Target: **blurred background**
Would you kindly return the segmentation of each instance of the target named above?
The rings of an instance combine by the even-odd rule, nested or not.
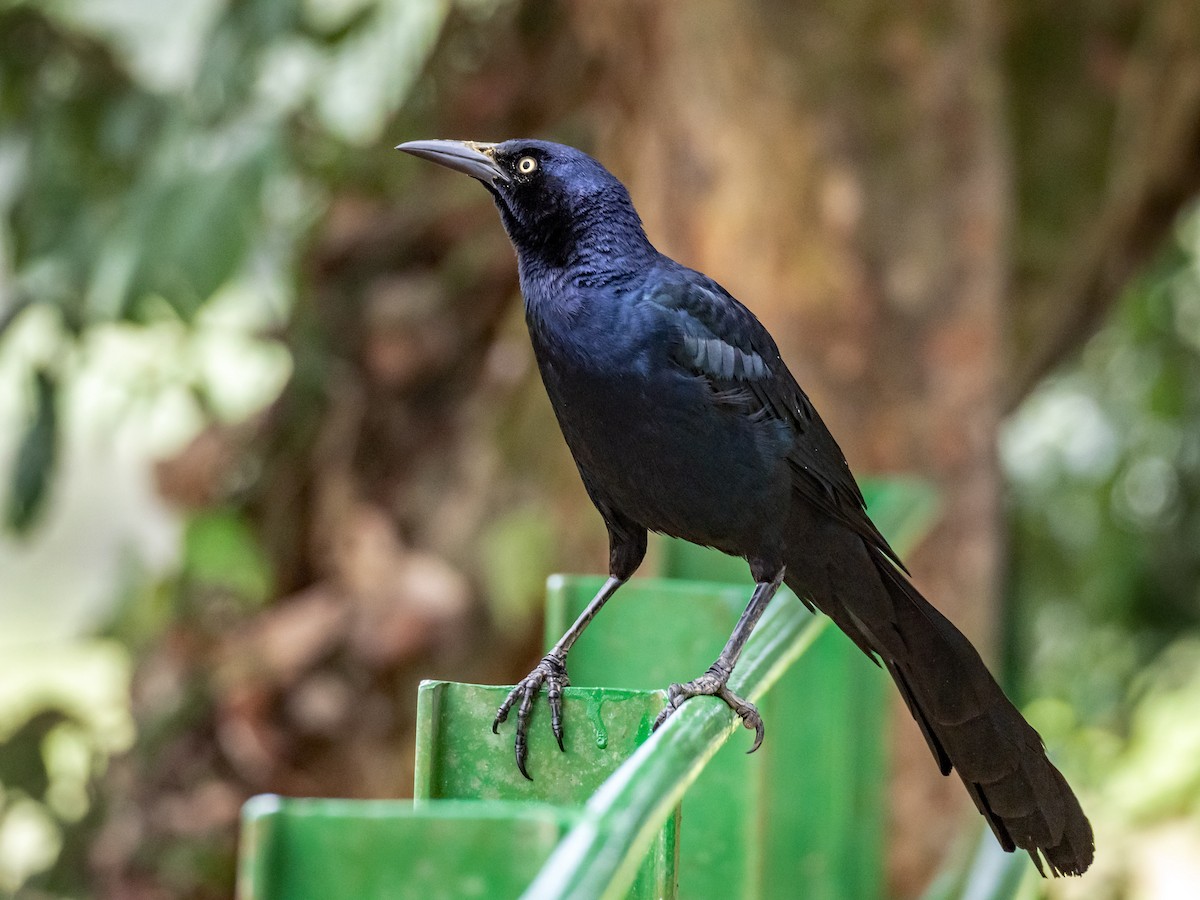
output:
[[[918,583],[982,647],[1081,794],[1098,831],[1098,863],[1085,880],[1044,886],[1052,897],[1188,897],[1200,882],[1200,212],[1200,5],[1191,0],[697,2],[481,0],[0,0],[0,811],[0,892],[30,897],[215,898],[231,894],[238,806],[254,792],[391,798],[409,794],[416,682],[423,676],[511,683],[539,655],[541,586],[550,571],[601,571],[607,562],[603,525],[586,500],[531,362],[509,245],[480,186],[395,153],[392,145],[413,138],[546,136],[588,148],[628,184],[658,248],[716,277],[763,318],[860,474],[922,476],[939,488],[942,518],[911,564]],[[897,709],[893,734],[889,884],[894,897],[918,896],[973,818],[958,781],[939,777],[911,720]]]

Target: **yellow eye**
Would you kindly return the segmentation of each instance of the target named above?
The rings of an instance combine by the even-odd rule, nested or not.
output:
[[[521,174],[528,175],[534,172],[537,168],[537,160],[531,156],[525,156],[520,159],[517,164],[517,169]]]

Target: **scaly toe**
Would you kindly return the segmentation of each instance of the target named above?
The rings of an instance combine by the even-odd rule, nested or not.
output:
[[[755,741],[748,753],[753,753],[760,747],[765,735],[765,728],[761,715],[755,706],[732,692],[726,686],[727,677],[721,678],[710,670],[696,679],[687,683],[670,685],[667,692],[668,696],[667,704],[657,716],[651,730],[655,731],[687,700],[697,696],[716,696],[728,705],[741,719],[745,727],[755,731]]]
[[[548,655],[520,682],[511,690],[499,708],[492,725],[492,733],[498,733],[498,726],[505,722],[513,706],[517,708],[514,749],[518,769],[525,778],[532,781],[526,766],[528,751],[528,726],[534,704],[543,684],[546,686],[551,713],[551,728],[560,749],[564,750],[563,737],[562,698],[563,690],[569,683],[564,661],[555,656]]]
[[[673,696],[669,693],[667,703],[657,716],[652,726],[652,732],[657,731],[674,712],[678,707],[678,703]],[[673,688],[678,686],[672,685]]]
[[[753,753],[760,747],[765,735],[765,725],[757,707],[735,694],[723,686],[717,695],[740,717],[745,728],[754,730],[756,734],[753,746],[747,753]]]

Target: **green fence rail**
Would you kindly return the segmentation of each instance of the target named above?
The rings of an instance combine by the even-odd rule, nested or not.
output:
[[[553,854],[527,893],[533,897],[591,898],[623,895],[632,882],[632,873],[657,831],[682,799],[685,792],[737,727],[728,708],[721,701],[705,699],[686,704],[656,733],[589,799],[582,817]],[[809,647],[826,622],[797,614],[798,601],[790,595],[770,607],[744,652],[735,676],[731,678],[731,689],[757,702],[787,668]],[[724,897],[736,893],[737,887],[747,882],[726,882]],[[753,789],[749,783],[730,785],[734,793]]]
[[[511,724],[492,736],[489,722],[507,688],[426,681],[419,690],[416,772],[413,802],[257,797],[244,810],[238,893],[241,900],[340,898],[574,897],[867,898],[881,895],[886,678],[846,640],[785,590],[773,601],[746,647],[730,686],[761,705],[768,735],[759,753],[745,754],[753,739],[722,702],[707,697],[690,701],[654,736],[649,733],[669,682],[691,679],[714,659],[750,594],[745,563],[677,542],[667,542],[661,550],[665,579],[636,579],[623,588],[577,643],[569,662],[573,684],[564,695],[566,753],[553,743],[544,703],[534,708],[528,763],[534,782],[522,779],[513,763]],[[871,515],[901,552],[913,544],[932,519],[933,497],[921,484],[890,482],[869,486]],[[555,576],[549,583],[546,622],[548,647],[598,588],[598,578]]]

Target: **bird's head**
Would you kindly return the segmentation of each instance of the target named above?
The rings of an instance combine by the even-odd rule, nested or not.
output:
[[[438,140],[420,140],[401,144],[395,148],[476,178],[492,193],[511,241],[522,256],[531,255],[553,264],[563,263],[582,245],[587,234],[604,233],[606,244],[648,245],[640,222],[624,185],[595,159],[578,149],[546,141],[517,139],[498,143]]]

